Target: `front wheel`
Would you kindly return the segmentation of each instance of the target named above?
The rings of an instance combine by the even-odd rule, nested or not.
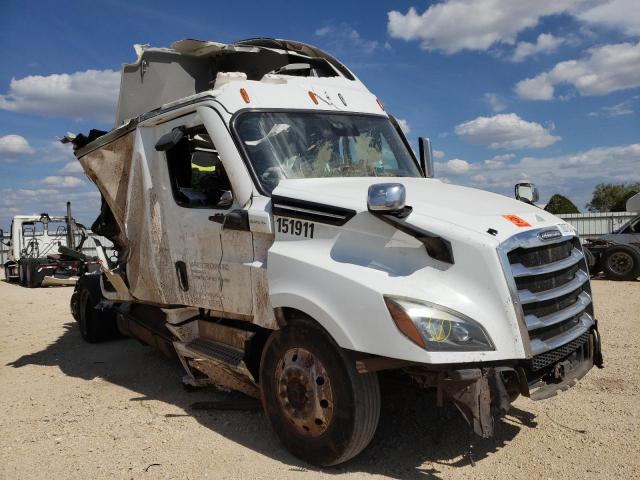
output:
[[[353,458],[369,444],[377,427],[380,411],[380,391],[376,373],[359,374],[355,368],[355,362],[318,326],[311,321],[304,320],[273,333],[265,345],[260,368],[260,381],[263,407],[273,429],[284,445],[291,453],[312,464],[323,466],[335,465]]]

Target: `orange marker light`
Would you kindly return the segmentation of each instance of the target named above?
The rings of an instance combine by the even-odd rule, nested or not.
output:
[[[246,90],[244,88],[240,88],[240,93],[243,99],[247,104],[250,103],[250,99],[248,94]]]
[[[511,214],[506,214],[501,216],[513,224],[519,227],[531,227],[531,225],[526,221],[517,215]]]
[[[378,99],[376,99],[376,101],[378,105],[381,109],[381,110],[385,111],[385,109],[383,103]]]
[[[308,91],[308,94],[311,99],[314,103],[314,104],[318,105],[319,104],[317,96],[314,92],[310,91]]]

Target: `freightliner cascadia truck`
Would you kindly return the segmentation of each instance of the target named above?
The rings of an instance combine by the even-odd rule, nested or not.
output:
[[[109,258],[99,250],[102,273],[82,276],[76,287],[73,303],[82,336],[89,342],[103,341],[120,331],[176,357],[185,369],[184,383],[193,387],[214,384],[259,398],[275,433],[290,452],[311,463],[326,466],[347,461],[365,448],[375,433],[380,413],[379,371],[393,371],[426,390],[436,389],[438,403],[452,402],[479,436],[492,436],[495,416],[505,412],[519,394],[540,401],[572,386],[595,365],[603,365],[587,267],[579,240],[570,226],[558,218],[522,201],[434,180],[429,143],[421,138],[416,156],[396,120],[346,66],[319,49],[300,42],[260,38],[229,44],[192,40],[177,41],[169,48],[136,47],[137,61],[123,66],[115,129],[67,137],[86,174],[102,193],[102,212],[91,230],[112,240],[118,256]]]

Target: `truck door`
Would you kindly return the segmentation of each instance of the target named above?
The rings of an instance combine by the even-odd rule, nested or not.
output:
[[[166,263],[165,272],[173,278],[172,287],[165,295],[166,303],[200,307],[240,318],[252,316],[251,277],[248,266],[253,260],[253,244],[247,221],[245,230],[241,209],[219,153],[204,125],[197,122],[198,116],[193,114],[195,121],[178,124],[174,122],[157,128],[157,138],[178,128],[183,137],[173,146],[165,151],[156,152],[160,174],[164,176],[163,188],[156,190],[163,197],[160,203],[164,225],[162,235],[167,237],[162,241],[170,261]]]

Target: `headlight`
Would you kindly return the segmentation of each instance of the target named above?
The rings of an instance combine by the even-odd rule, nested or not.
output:
[[[477,351],[496,350],[489,336],[480,324],[460,313],[434,303],[389,296],[384,296],[385,302],[394,321],[399,330],[412,341],[423,348],[430,351]]]

